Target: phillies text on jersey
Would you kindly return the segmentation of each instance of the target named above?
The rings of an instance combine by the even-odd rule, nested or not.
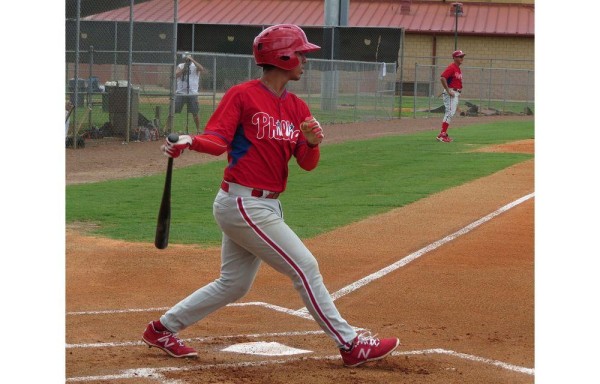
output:
[[[257,139],[262,139],[266,137],[277,140],[288,140],[296,144],[300,131],[295,129],[295,125],[292,122],[284,120],[277,120],[272,116],[265,112],[259,112],[253,115],[251,122],[258,128]]]
[[[299,127],[302,121],[311,116],[310,111],[305,102],[292,93],[285,91],[279,97],[257,80],[252,80],[232,87],[225,94],[219,105],[207,123],[204,133],[208,135],[215,135],[223,139],[228,146],[228,160],[229,164],[224,173],[225,180],[249,187],[277,192],[283,192],[286,186],[288,173],[288,163],[291,157],[298,155],[299,147],[307,145],[306,140]]]

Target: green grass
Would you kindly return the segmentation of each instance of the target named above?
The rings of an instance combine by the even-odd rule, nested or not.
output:
[[[475,125],[452,130],[455,142],[448,145],[433,140],[436,132],[428,132],[323,146],[320,165],[312,173],[301,170],[294,161],[290,161],[290,174],[287,191],[281,198],[287,223],[303,238],[310,237],[337,227],[408,204],[435,193],[493,173],[532,157],[528,154],[476,153],[470,151],[481,146],[534,137],[534,122],[501,122],[493,124]],[[152,242],[164,181],[164,174],[147,177],[70,186],[66,188],[66,222],[90,222],[98,224],[97,234],[108,237],[141,242]],[[170,243],[219,245],[221,234],[212,216],[212,202],[219,186],[225,162],[218,161],[175,170],[173,175],[171,236]]]

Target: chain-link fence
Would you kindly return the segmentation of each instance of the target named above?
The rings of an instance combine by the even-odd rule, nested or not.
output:
[[[186,108],[175,113],[176,66],[183,61],[181,54],[189,51],[207,71],[202,74],[198,97],[200,105],[199,121],[202,129],[226,90],[235,84],[261,76],[261,68],[255,65],[252,54],[252,40],[266,25],[223,25],[183,24],[178,22],[178,0],[163,0],[157,8],[155,2],[140,0],[106,0],[99,2],[66,0],[65,99],[74,106],[67,115],[66,130],[73,146],[77,146],[79,136],[94,138],[112,136],[130,140],[151,140],[173,131],[190,133],[196,130],[196,126]],[[310,54],[302,80],[288,83],[288,89],[306,100],[314,115],[323,123],[355,122],[368,120],[426,116],[432,113],[443,113],[439,76],[446,66],[422,65],[422,61],[436,63],[435,59],[404,57],[404,31],[400,28],[311,27],[305,28],[309,40],[321,46],[322,50]],[[464,114],[533,113],[534,71],[521,68],[502,68],[490,59],[463,68],[465,87],[460,108]]]
[[[86,64],[79,64],[79,73],[87,75],[77,84],[74,80],[74,63],[67,65],[68,88],[66,92],[68,97],[82,112],[79,117],[84,123],[80,132],[87,134],[103,127],[103,135],[127,136],[127,115],[128,71],[130,70],[131,88],[130,116],[132,116],[130,138],[137,140],[152,138],[152,128],[157,128],[160,136],[171,131],[190,133],[197,131],[185,106],[180,113],[173,113],[172,129],[168,122],[174,93],[172,83],[173,64],[167,63],[152,63],[132,62],[130,69],[125,64],[95,64],[92,58],[99,54],[91,49],[79,55],[87,55]],[[395,91],[396,63],[376,63],[309,59],[301,80],[288,83],[288,90],[296,94],[308,103],[312,113],[322,122],[330,123],[362,121],[372,119],[388,119],[397,117],[397,111]],[[198,98],[200,106],[199,114],[201,125],[205,124],[226,91],[235,84],[260,77],[262,69],[256,65],[252,55],[240,55],[191,52],[192,57],[207,70],[201,76]],[[113,56],[119,53],[102,52]]]
[[[190,52],[207,71],[202,73],[198,97],[200,105],[200,130],[204,125],[226,91],[233,85],[261,76],[261,68],[256,66],[252,54],[252,40],[266,26],[185,24],[178,22],[178,0],[165,0],[157,7],[144,0],[107,0],[95,3],[78,0],[67,0],[66,19],[66,50],[65,97],[75,107],[67,117],[67,135],[72,137],[71,144],[77,147],[77,136],[91,137],[110,136],[121,137],[125,140],[149,140],[173,131],[189,133],[196,130],[196,125],[185,106],[180,113],[175,111],[176,68],[182,61],[182,52]],[[397,117],[395,99],[396,66],[394,62],[382,63],[387,58],[397,58],[400,35],[397,28],[360,28],[305,27],[309,40],[319,44],[323,49],[310,55],[301,81],[288,83],[288,89],[306,100],[315,116],[323,123],[349,122]],[[327,60],[342,55],[355,61]]]
[[[481,115],[534,114],[534,70],[521,69],[460,66],[463,74],[463,91],[460,97],[461,103],[459,107],[461,115],[474,116]],[[420,117],[435,113],[443,113],[444,109],[441,94],[443,90],[440,80],[440,76],[448,64],[440,66],[414,64],[414,82],[403,84],[402,95],[403,112],[410,112],[413,117]]]

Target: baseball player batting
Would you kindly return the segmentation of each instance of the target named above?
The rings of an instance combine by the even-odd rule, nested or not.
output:
[[[227,151],[228,162],[221,185],[213,204],[213,214],[222,232],[221,269],[219,278],[189,295],[156,320],[149,323],[141,338],[147,345],[161,349],[173,357],[197,356],[197,352],[178,338],[176,334],[224,306],[241,298],[249,291],[261,263],[265,262],[279,272],[288,276],[312,316],[339,349],[345,366],[357,366],[367,362],[384,358],[400,345],[397,338],[378,339],[366,331],[357,333],[339,313],[322,279],[316,259],[299,238],[284,221],[282,207],[278,198],[286,189],[289,159],[293,156],[300,167],[310,172],[317,166],[320,156],[319,145],[324,137],[322,127],[312,115],[306,103],[285,88],[288,81],[299,81],[302,75],[307,53],[321,49],[308,41],[303,30],[295,25],[283,24],[266,28],[254,39],[253,52],[257,64],[264,69],[261,78],[234,86],[228,90],[207,123],[203,133],[195,136],[182,135],[176,143],[165,142],[161,149],[169,157],[176,158],[186,149],[211,154],[217,156]]]
[[[441,75],[440,80],[444,90],[442,94],[445,110],[441,131],[437,138],[438,141],[443,142],[451,142],[453,139],[448,136],[447,131],[451,121],[456,112],[459,101],[459,97],[462,91],[462,73],[460,67],[463,61],[465,54],[462,50],[457,50],[452,53],[453,61],[443,72]]]

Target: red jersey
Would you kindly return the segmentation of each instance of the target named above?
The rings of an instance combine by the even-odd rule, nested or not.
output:
[[[227,143],[228,165],[224,172],[224,180],[250,187],[275,192],[284,192],[288,175],[288,163],[292,155],[302,160],[307,151],[318,150],[318,147],[310,149],[304,136],[300,129],[300,125],[311,113],[305,102],[292,93],[286,91],[279,97],[262,84],[261,80],[252,80],[232,87],[228,90],[207,123],[204,135],[215,135]]]
[[[462,73],[460,68],[457,64],[453,62],[447,67],[441,75],[441,77],[445,77],[449,88],[461,90],[463,86],[462,83]]]

